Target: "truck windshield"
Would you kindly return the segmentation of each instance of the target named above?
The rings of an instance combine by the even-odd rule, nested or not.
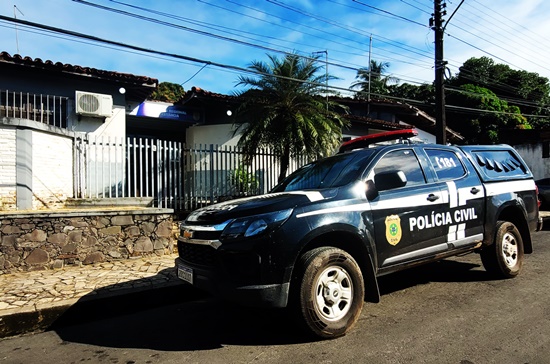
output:
[[[318,189],[339,187],[347,184],[354,180],[358,179],[361,173],[364,169],[369,158],[372,154],[372,150],[364,150],[356,152],[341,154],[313,162],[302,167],[287,177],[270,192],[279,192]]]

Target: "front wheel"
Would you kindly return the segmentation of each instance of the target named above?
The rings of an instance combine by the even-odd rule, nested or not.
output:
[[[299,281],[298,304],[299,315],[306,328],[315,335],[322,338],[333,338],[341,336],[347,333],[358,319],[363,305],[365,288],[361,271],[353,257],[343,250],[331,247],[321,247],[313,250],[305,254],[301,261],[301,280]]]
[[[495,239],[492,245],[485,247],[480,253],[483,265],[488,272],[497,276],[505,278],[512,278],[518,275],[521,269],[523,262],[524,251],[523,242],[521,235],[516,227],[513,223],[504,221],[497,221]]]

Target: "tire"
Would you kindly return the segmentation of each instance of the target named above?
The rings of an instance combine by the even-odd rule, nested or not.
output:
[[[308,252],[303,255],[300,263],[301,273],[298,277],[298,288],[295,308],[302,324],[309,332],[320,338],[334,338],[345,335],[353,326],[358,319],[363,306],[365,290],[362,273],[356,261],[345,251],[331,247],[321,247]]]
[[[520,272],[523,264],[524,250],[523,241],[521,235],[516,227],[513,223],[504,221],[497,221],[495,237],[493,244],[484,248],[481,252],[481,258],[483,265],[488,272],[500,278],[512,278],[517,276]]]

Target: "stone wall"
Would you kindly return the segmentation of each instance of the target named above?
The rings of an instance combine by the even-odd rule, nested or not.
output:
[[[78,265],[132,258],[154,254],[161,255],[173,252],[177,230],[173,221],[172,209],[142,209],[123,211],[102,210],[84,211],[57,211],[48,213],[0,214],[0,274],[22,271],[62,268],[67,265]]]

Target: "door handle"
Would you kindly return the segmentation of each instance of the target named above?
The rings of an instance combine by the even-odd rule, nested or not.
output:
[[[472,187],[470,191],[471,193],[475,195],[476,194],[481,191],[479,190],[481,189],[475,188],[477,187]]]
[[[428,194],[427,200],[431,202],[433,202],[439,199],[440,197],[434,194],[430,194],[429,196]]]

